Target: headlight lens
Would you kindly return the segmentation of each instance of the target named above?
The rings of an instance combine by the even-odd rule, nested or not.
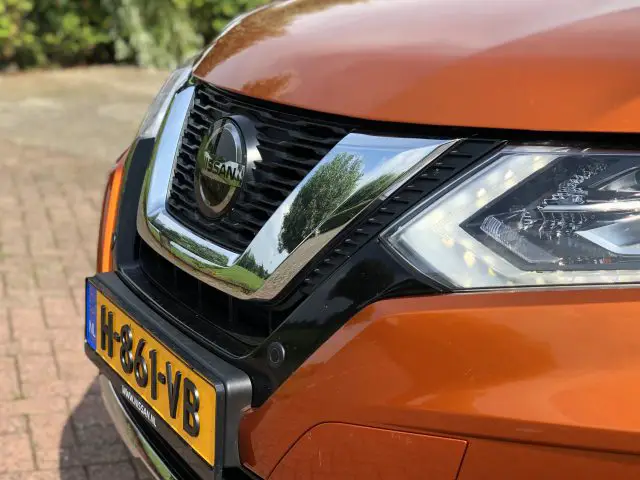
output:
[[[596,284],[640,281],[640,154],[559,148],[521,146],[506,148],[435,201],[419,206],[383,235],[384,240],[403,258],[415,268],[454,289],[514,286]]]
[[[182,66],[171,73],[150,106],[139,130],[138,138],[153,138],[157,136],[166,113],[173,97],[180,88],[189,80],[192,69],[193,58]]]

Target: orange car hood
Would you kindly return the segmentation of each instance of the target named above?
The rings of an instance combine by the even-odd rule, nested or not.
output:
[[[294,0],[277,3],[248,16],[220,37],[198,63],[195,72],[198,77],[220,87],[262,99],[325,112],[376,120],[423,124],[556,131],[640,132],[640,0]]]

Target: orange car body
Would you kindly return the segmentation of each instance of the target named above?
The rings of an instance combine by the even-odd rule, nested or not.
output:
[[[640,366],[640,341],[636,333],[637,289],[457,294],[439,297],[390,300],[374,304],[355,317],[318,350],[264,406],[248,415],[242,424],[241,454],[250,467],[265,477],[274,469],[273,478],[303,478],[311,471],[330,478],[356,478],[373,468],[384,473],[383,478],[404,478],[464,479],[507,478],[635,478],[640,472],[639,446],[640,418],[635,399],[640,393],[637,377]],[[353,428],[349,425],[364,425],[379,429],[378,434],[396,432],[388,442],[375,438],[372,430]],[[283,450],[290,452],[281,460]]]
[[[243,466],[260,477],[275,480],[377,478],[452,480],[572,478],[640,479],[640,289],[629,284],[623,287],[521,288],[387,299],[368,305],[323,343],[264,403],[245,412],[239,426],[239,452]],[[530,0],[301,0],[281,2],[253,13],[223,34],[197,61],[193,75],[201,81],[244,96],[291,107],[376,122],[448,128],[496,138],[505,130],[519,137],[636,143],[640,124],[640,0]]]
[[[218,40],[201,60],[194,74],[216,85],[255,97],[314,110],[373,120],[418,124],[547,131],[636,133],[640,116],[638,51],[640,12],[636,1],[532,0],[504,1],[464,0],[307,0],[257,12]]]

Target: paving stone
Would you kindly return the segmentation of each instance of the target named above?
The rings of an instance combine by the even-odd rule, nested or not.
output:
[[[111,424],[111,420],[107,413],[100,395],[85,395],[82,399],[80,403],[76,405],[72,405],[72,419],[76,428],[86,428],[92,426],[99,426],[103,427]]]
[[[43,298],[43,309],[46,319],[49,320],[72,319],[76,324],[76,321],[79,317],[74,304],[73,300],[70,296],[65,298],[49,298],[47,297]]]
[[[11,336],[11,331],[9,323],[8,317],[5,313],[4,315],[0,316],[0,345],[6,344],[10,342]]]
[[[0,480],[86,480],[87,478],[86,474],[83,468],[77,468],[58,470],[42,470],[27,472],[21,472],[3,475],[0,475]]]
[[[106,469],[102,466],[89,466],[88,471],[90,480],[111,480],[115,477],[119,480],[136,480],[136,473],[130,461],[117,464],[112,464],[109,469]]]
[[[34,448],[43,450],[48,449],[54,450],[61,446],[69,446],[75,444],[74,430],[70,422],[68,414],[64,413],[40,414],[30,415],[28,417],[31,434],[32,444]]]
[[[14,338],[32,338],[36,339],[41,338],[42,334],[46,328],[43,315],[40,306],[35,306],[33,307],[18,307],[10,308],[10,320]],[[11,282],[12,280],[9,276],[8,280]]]
[[[28,435],[24,434],[8,435],[2,437],[2,460],[0,463],[0,473],[4,473],[20,471],[28,471],[33,470],[35,466],[33,462],[31,444]]]
[[[75,445],[67,446],[62,446],[58,445],[54,447],[49,446],[44,448],[35,448],[35,455],[38,468],[43,470],[68,469],[75,467],[81,467],[82,464]]]
[[[61,396],[56,396],[49,394],[40,394],[25,398],[17,397],[12,400],[0,400],[0,417],[5,415],[10,416],[29,414],[34,414],[64,412],[68,411],[67,403],[65,398]]]
[[[52,345],[50,341],[46,339],[41,340],[24,338],[21,338],[14,341],[3,343],[0,340],[0,357],[11,356],[35,355],[48,354],[52,352]]]
[[[95,250],[103,191],[109,169],[131,140],[148,104],[167,74],[128,68],[101,67],[0,76],[0,246],[0,371],[4,374],[0,389],[0,480],[87,480],[87,473],[92,478],[136,478],[136,471],[123,444],[118,438],[100,399],[95,367],[85,358],[83,347],[84,278],[95,271]]]
[[[7,435],[26,434],[28,433],[27,428],[27,418],[22,415],[18,416],[0,416],[0,445],[3,441],[2,438]]]
[[[10,401],[19,399],[21,395],[19,384],[17,368],[17,360],[13,357],[0,357],[0,372],[2,372],[2,380],[0,383],[0,402],[5,401]]]
[[[60,378],[65,381],[72,383],[81,382],[88,385],[97,375],[98,371],[97,367],[82,356],[78,356],[77,351],[69,350],[56,351],[56,357],[60,370]],[[78,330],[82,330],[82,326],[78,325]]]
[[[21,355],[18,359],[19,380],[24,384],[35,384],[42,385],[58,378],[57,371],[56,361],[52,353],[46,354],[44,353],[40,355]]]

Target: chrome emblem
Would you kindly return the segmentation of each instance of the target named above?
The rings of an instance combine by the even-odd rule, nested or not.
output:
[[[205,136],[197,157],[195,172],[195,194],[199,211],[205,216],[213,219],[225,213],[232,204],[241,189],[247,168],[247,157],[245,140],[239,126],[231,118],[225,118],[216,122],[211,129]]]

